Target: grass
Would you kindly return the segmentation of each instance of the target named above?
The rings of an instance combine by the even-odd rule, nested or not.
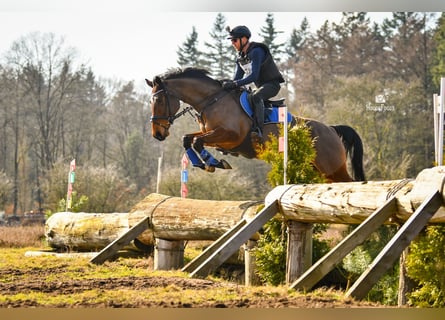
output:
[[[95,285],[90,289],[74,290],[82,282],[91,283],[95,280],[118,283],[120,278],[143,279],[146,283],[150,278],[162,283],[162,278],[169,279],[175,278],[190,281],[188,274],[178,271],[153,271],[148,263],[141,263],[141,259],[133,258],[125,258],[99,265],[90,264],[87,258],[60,258],[51,256],[31,257],[23,258],[26,251],[41,249],[37,248],[27,247],[18,249],[6,248],[0,248],[0,271],[1,277],[0,284],[7,285],[37,282],[32,289],[27,287],[24,290],[0,294],[0,305],[54,307],[73,307],[86,305],[91,306],[109,307],[156,306],[209,304],[225,303],[229,301],[238,301],[254,299],[267,299],[271,297],[282,296],[296,297],[302,295],[296,292],[290,292],[284,287],[245,287],[241,285],[231,284],[219,279],[212,278],[208,281],[214,284],[206,288],[191,288],[183,287],[175,281],[171,283],[167,280],[166,285],[143,286],[145,285],[106,288]],[[68,280],[67,288],[73,283],[73,290],[59,291],[58,287],[63,285]],[[56,288],[56,294],[47,288]],[[7,274],[9,270],[15,270],[11,274]]]
[[[340,307],[351,304],[351,301],[342,297],[342,293],[332,290],[316,290],[309,295],[281,286],[274,287],[268,286],[248,287],[211,276],[206,279],[191,279],[188,274],[178,271],[153,271],[153,257],[121,257],[113,261],[108,261],[100,265],[91,264],[88,257],[63,258],[52,256],[24,256],[27,251],[49,250],[44,241],[42,225],[22,227],[1,227],[0,232],[0,307],[173,307],[195,306],[206,307],[224,306],[231,307],[243,307],[247,306],[263,307],[286,306],[287,301],[293,301],[293,306],[304,307]],[[187,246],[185,254],[188,261],[201,252],[197,246]]]

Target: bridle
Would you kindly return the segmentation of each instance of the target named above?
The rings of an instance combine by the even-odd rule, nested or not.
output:
[[[167,91],[164,84],[161,84],[162,86],[163,87],[154,93],[153,92],[151,99],[155,97],[160,94],[164,94],[166,98],[167,104],[168,115],[166,116],[158,116],[152,115],[150,118],[150,122],[162,127],[162,128],[167,129],[173,124],[174,120],[175,120],[191,110],[192,110],[192,106],[185,107],[182,111],[175,114],[172,114],[171,108],[170,97],[171,95],[179,100],[180,100],[180,98],[173,94],[168,92]],[[167,120],[168,124],[166,125],[158,121],[159,120]]]
[[[163,94],[166,96],[168,115],[166,116],[156,116],[152,115],[150,118],[150,122],[155,124],[165,129],[169,129],[169,128],[173,123],[176,119],[182,116],[193,109],[195,109],[191,106],[187,106],[181,111],[175,114],[172,114],[170,100],[170,96],[175,98],[181,100],[178,96],[167,90],[165,84],[161,82],[160,85],[160,89],[152,94],[151,99],[152,99],[158,95]],[[214,94],[204,99],[195,105],[203,105],[202,109],[200,114],[195,115],[199,118],[202,118],[201,115],[205,109],[216,102],[223,97],[229,93],[227,90],[223,90],[221,89]],[[165,125],[157,120],[167,120],[169,124]]]

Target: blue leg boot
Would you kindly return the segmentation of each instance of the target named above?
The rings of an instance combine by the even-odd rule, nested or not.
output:
[[[207,150],[203,149],[202,150],[200,153],[201,158],[205,161],[205,163],[207,166],[216,167],[219,165],[219,161],[214,158]]]
[[[199,158],[196,153],[192,148],[188,148],[186,151],[186,153],[189,159],[194,167],[198,167],[202,169],[206,168],[205,167],[205,164]]]

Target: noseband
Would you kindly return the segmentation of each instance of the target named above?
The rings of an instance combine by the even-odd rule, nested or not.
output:
[[[180,112],[176,114],[172,114],[171,109],[170,99],[170,95],[171,95],[179,100],[180,100],[177,96],[173,95],[167,91],[164,85],[165,84],[162,84],[162,88],[154,93],[153,94],[151,99],[160,94],[164,94],[166,98],[167,102],[167,106],[168,114],[167,116],[156,116],[152,115],[150,118],[150,122],[151,122],[164,128],[164,129],[168,129],[173,123],[176,119],[183,115],[192,109],[193,108],[189,106],[185,108]],[[165,125],[156,120],[167,120],[169,125]]]

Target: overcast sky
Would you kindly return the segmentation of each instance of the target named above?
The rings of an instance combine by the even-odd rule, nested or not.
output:
[[[317,29],[324,21],[339,22],[341,17],[341,10],[328,12],[320,10],[297,12],[288,12],[269,10],[261,12],[239,11],[215,7],[223,10],[203,11],[196,7],[196,2],[189,8],[184,7],[187,2],[178,0],[178,6],[173,6],[174,1],[163,1],[164,5],[153,6],[154,1],[128,0],[123,1],[85,0],[68,1],[56,0],[0,0],[0,56],[10,49],[12,42],[34,31],[49,32],[65,37],[65,45],[75,47],[79,54],[76,60],[86,63],[97,76],[122,80],[134,80],[139,87],[144,78],[150,78],[176,65],[178,45],[182,44],[195,26],[198,33],[198,40],[201,45],[208,40],[208,34],[212,27],[218,12],[223,13],[229,26],[244,24],[250,28],[253,34],[253,40],[260,40],[258,34],[261,27],[265,25],[265,19],[268,11],[274,13],[276,30],[284,32],[282,41],[286,40],[293,28],[298,28],[302,20],[306,15],[312,28]],[[371,19],[380,22],[385,17],[391,17],[391,12],[370,12]],[[311,0],[317,2],[327,0]]]

